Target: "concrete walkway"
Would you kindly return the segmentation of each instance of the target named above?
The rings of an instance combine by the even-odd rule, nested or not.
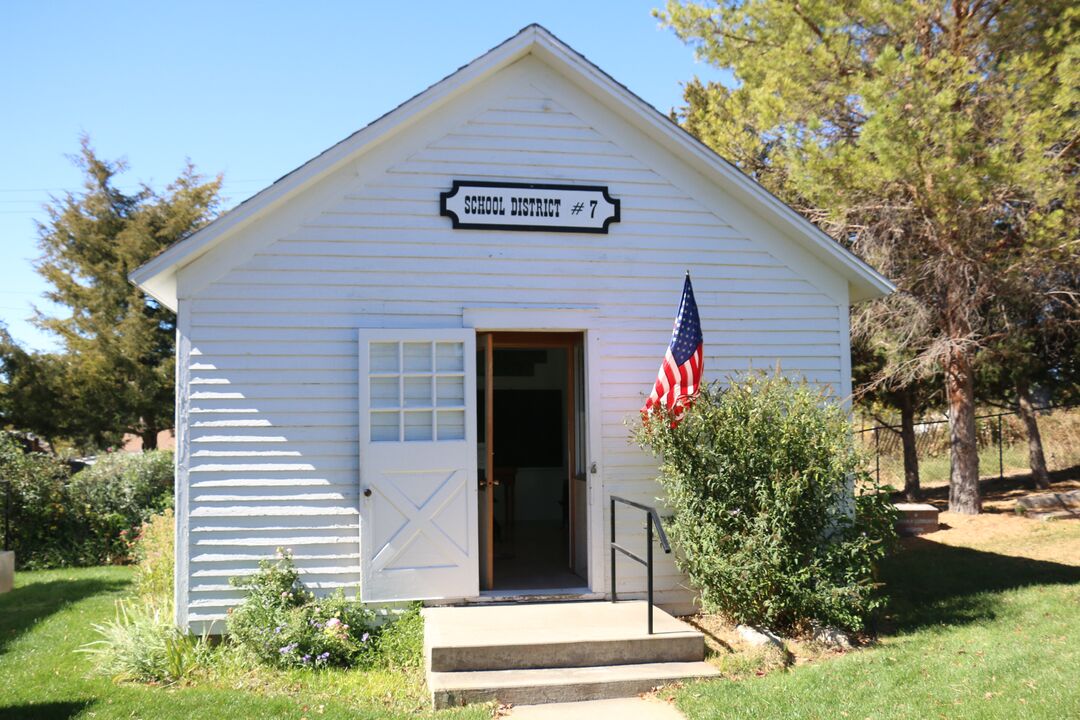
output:
[[[512,720],[685,720],[684,715],[671,704],[654,698],[644,698],[637,697],[567,703],[555,703],[539,705],[525,705],[512,707],[506,716]]]

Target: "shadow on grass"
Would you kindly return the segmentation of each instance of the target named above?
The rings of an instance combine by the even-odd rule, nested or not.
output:
[[[954,547],[920,538],[905,540],[905,548],[885,561],[882,566],[882,578],[891,597],[888,619],[879,623],[878,631],[883,633],[906,632],[929,626],[962,624],[995,618],[999,612],[1001,600],[998,594],[1004,591],[1036,585],[1080,584],[1080,567],[980,551],[968,548]]]
[[[57,702],[34,703],[5,707],[0,707],[0,720],[27,720],[31,718],[38,720],[67,720],[75,717],[88,707],[93,704],[93,701],[59,701]]]
[[[8,645],[30,629],[37,623],[62,609],[69,604],[74,603],[96,594],[119,590],[128,584],[123,580],[106,580],[95,578],[56,580],[34,583],[20,587],[0,596],[0,654],[4,653]],[[6,716],[0,715],[0,720]]]

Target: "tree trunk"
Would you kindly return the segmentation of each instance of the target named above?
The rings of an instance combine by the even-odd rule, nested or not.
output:
[[[914,425],[915,411],[911,390],[904,390],[901,397],[901,437],[903,450],[904,470],[905,476],[904,491],[906,499],[910,502],[916,502],[920,499],[921,493],[918,460]]]
[[[144,452],[150,450],[156,450],[157,448],[158,435],[159,431],[155,428],[147,428],[141,432],[142,445],[142,449]]]
[[[1035,410],[1031,401],[1030,389],[1025,378],[1016,382],[1016,390],[1018,401],[1019,414],[1025,425],[1028,439],[1029,461],[1032,476],[1036,486],[1041,489],[1047,489],[1051,486]]]
[[[954,345],[949,351],[945,365],[945,382],[949,411],[950,444],[951,448],[951,470],[949,500],[949,511],[962,514],[978,514],[981,510],[981,502],[979,480],[979,463],[975,422],[974,387],[971,358],[968,351]]]

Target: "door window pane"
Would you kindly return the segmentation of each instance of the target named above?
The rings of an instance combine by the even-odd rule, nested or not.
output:
[[[437,405],[441,407],[460,407],[464,405],[464,376],[450,376],[436,378],[437,396]]]
[[[370,378],[370,399],[372,408],[395,408],[399,407],[400,400],[399,395],[399,382],[398,377],[374,377]]]
[[[436,370],[440,372],[462,372],[464,369],[464,343],[456,342],[448,343],[436,343]]]
[[[406,407],[430,407],[433,405],[432,398],[431,377],[406,377],[404,380],[404,395]]]
[[[371,441],[398,441],[400,438],[400,413],[396,412],[371,412]]]
[[[441,410],[437,412],[438,418],[438,440],[465,440],[465,415],[464,410]]]
[[[399,368],[399,344],[395,342],[383,343],[374,342],[370,344],[370,363],[371,371],[375,373],[392,372],[398,372]]]
[[[433,439],[433,413],[430,411],[420,411],[418,412],[405,412],[404,417],[405,422],[404,429],[404,439],[407,441],[429,441]]]
[[[422,342],[420,343],[403,343],[403,363],[405,372],[432,372],[432,343],[428,342]]]

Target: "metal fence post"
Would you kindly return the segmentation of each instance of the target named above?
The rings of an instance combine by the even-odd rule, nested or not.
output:
[[[997,418],[998,422],[998,438],[999,460],[999,479],[1003,479],[1004,476],[1003,471],[1003,424],[1002,420],[1003,414],[999,414]]]
[[[7,550],[11,550],[10,532],[11,520],[11,484],[9,480],[1,479],[0,480],[4,485],[4,545],[2,549]]]
[[[880,427],[875,427],[874,431],[875,445],[876,482],[879,486],[881,482],[880,477],[880,434],[879,436]]]

